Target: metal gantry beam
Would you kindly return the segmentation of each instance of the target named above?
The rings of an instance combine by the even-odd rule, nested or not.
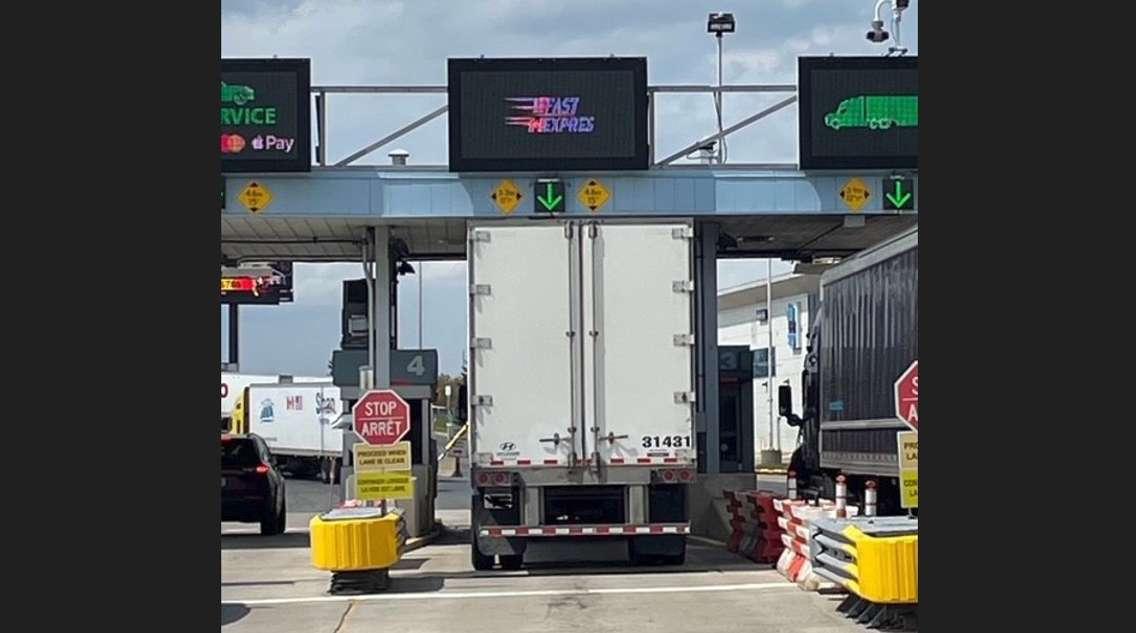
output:
[[[756,113],[721,131],[693,143],[653,165],[658,166],[667,165],[712,141],[719,140],[732,133],[744,128],[761,119],[780,110],[797,101],[797,96],[793,95],[761,111]]]
[[[719,99],[723,93],[750,94],[796,93],[797,87],[792,84],[743,84],[719,86],[696,84],[648,86],[648,140],[650,147],[652,169],[665,167],[707,143],[719,140],[795,102],[797,98],[795,94],[760,112],[756,113],[719,133],[704,138],[691,144],[661,161],[654,161],[656,146],[656,102],[658,94],[710,94]],[[311,91],[316,95],[318,116],[317,129],[317,142],[319,149],[316,160],[319,166],[327,166],[327,146],[328,124],[327,120],[328,94],[447,94],[448,88],[444,85],[408,85],[398,86],[330,85],[326,86],[312,86]],[[448,103],[335,163],[333,167],[346,167],[379,148],[405,135],[447,112]],[[781,164],[752,163],[748,164],[736,163],[729,166],[763,169],[768,168],[780,169],[786,166]]]
[[[359,150],[335,164],[338,167],[345,166],[358,159],[374,151],[384,145],[403,136],[413,130],[444,114],[448,109],[448,104],[442,106],[381,139]]]

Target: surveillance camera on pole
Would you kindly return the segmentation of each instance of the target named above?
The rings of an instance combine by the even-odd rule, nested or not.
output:
[[[883,20],[873,20],[871,24],[873,30],[867,31],[866,38],[875,43],[881,43],[889,39],[889,33],[883,29]]]
[[[889,2],[892,6],[892,26],[895,33],[895,46],[888,47],[888,54],[897,53],[901,55],[906,53],[908,49],[901,46],[900,39],[900,25],[902,12],[909,7],[910,0],[877,0],[875,7],[874,18],[871,24],[871,30],[866,33],[866,38],[875,43],[881,43],[888,40],[890,36],[888,31],[884,30],[884,23],[880,14],[884,4]]]

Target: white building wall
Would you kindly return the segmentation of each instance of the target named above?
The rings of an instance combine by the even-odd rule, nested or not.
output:
[[[772,316],[775,354],[775,366],[772,389],[772,409],[777,431],[773,434],[772,448],[780,448],[784,462],[788,462],[797,444],[798,429],[788,426],[784,418],[778,418],[777,388],[787,380],[793,391],[792,411],[800,416],[803,412],[803,393],[801,379],[805,359],[810,319],[807,293],[781,298],[774,298]],[[755,304],[719,311],[718,345],[747,345],[751,350],[767,348],[768,344],[768,329],[766,323],[757,321],[756,312],[766,307],[763,300]],[[769,416],[770,409],[768,380],[763,376],[756,376],[753,381],[754,397],[754,446],[756,452],[771,447]],[[787,306],[791,303],[798,304],[798,350],[789,347]]]

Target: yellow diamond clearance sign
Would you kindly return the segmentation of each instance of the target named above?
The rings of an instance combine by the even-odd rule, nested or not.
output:
[[[353,445],[355,473],[356,499],[371,501],[390,499],[408,499],[414,496],[414,478],[411,473],[410,442],[404,441],[389,445],[373,445],[365,443],[357,443]]]
[[[521,192],[514,182],[510,180],[502,180],[493,191],[490,196],[494,203],[499,209],[501,213],[507,215],[511,214],[519,203],[522,196]]]
[[[238,200],[252,213],[256,214],[262,212],[271,202],[273,197],[268,188],[257,182],[253,181],[248,184],[241,192],[238,196]]]
[[[610,193],[606,187],[600,182],[594,179],[589,179],[580,189],[577,197],[581,205],[587,208],[594,213],[604,206],[610,198]]]
[[[898,460],[899,466],[901,490],[901,508],[918,508],[918,433],[914,431],[902,431],[897,433]]]
[[[866,203],[870,196],[870,192],[867,185],[860,178],[852,178],[841,188],[838,194],[845,205],[852,211],[859,211]]]

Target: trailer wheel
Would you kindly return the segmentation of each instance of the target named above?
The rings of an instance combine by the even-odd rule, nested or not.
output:
[[[477,516],[480,500],[478,496],[474,495],[471,500],[471,519],[470,534],[471,564],[474,569],[478,571],[491,570],[494,563],[494,557],[491,555],[485,555],[481,553],[478,547],[477,541],[479,529],[479,524]]]
[[[686,550],[686,545],[684,543],[680,552],[676,554],[661,556],[660,559],[662,564],[680,566],[685,564]]]

